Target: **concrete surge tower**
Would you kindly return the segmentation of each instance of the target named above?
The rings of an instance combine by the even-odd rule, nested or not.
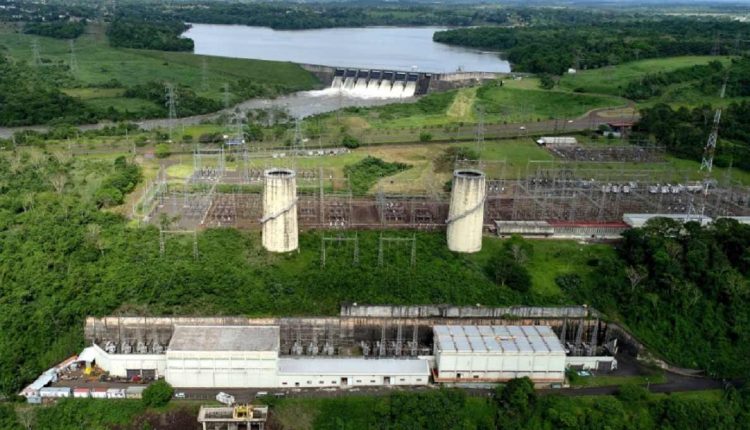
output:
[[[293,170],[285,169],[269,169],[264,172],[263,208],[262,229],[262,244],[265,249],[272,252],[288,252],[296,250],[298,246],[297,197],[296,188],[296,175]]]
[[[465,253],[473,253],[481,250],[484,213],[484,206],[486,195],[485,174],[478,170],[461,169],[454,172],[450,205],[448,218],[446,222],[447,226],[447,237],[448,247],[451,251]]]

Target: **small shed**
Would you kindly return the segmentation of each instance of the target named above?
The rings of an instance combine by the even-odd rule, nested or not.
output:
[[[126,393],[124,388],[110,388],[106,390],[106,395],[108,399],[122,399],[126,398]]]
[[[64,398],[71,397],[72,391],[70,387],[44,387],[39,390],[40,397],[45,398]]]
[[[131,399],[141,399],[142,397],[143,391],[144,391],[146,387],[144,386],[131,386],[126,388],[125,392],[126,398]]]
[[[87,388],[74,388],[73,391],[73,397],[76,398],[89,398],[90,396],[90,390]]]

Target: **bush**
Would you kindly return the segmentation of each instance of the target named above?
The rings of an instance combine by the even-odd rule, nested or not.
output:
[[[555,82],[551,75],[547,74],[543,74],[539,76],[540,80],[540,87],[543,89],[549,90],[555,87]]]
[[[369,156],[355,164],[345,166],[344,171],[348,178],[351,186],[352,192],[357,195],[363,195],[381,178],[393,175],[411,167],[407,164],[395,162],[389,163],[374,157]]]
[[[435,160],[435,171],[442,172],[450,172],[453,168],[455,161],[471,161],[479,159],[479,153],[476,151],[468,147],[450,147],[445,149],[443,153]]]
[[[169,157],[171,154],[171,152],[168,144],[162,143],[163,144],[158,144],[155,149],[155,155],[156,157],[161,159]]]
[[[148,407],[161,407],[166,405],[170,401],[174,394],[174,390],[172,386],[164,380],[160,380],[153,383],[144,390],[142,397],[143,404]]]
[[[352,136],[348,134],[345,134],[342,138],[341,142],[343,146],[347,148],[352,149],[359,148],[360,144],[359,140]]]
[[[619,389],[617,393],[617,397],[626,402],[632,402],[649,399],[648,398],[650,394],[647,389],[641,386],[634,384],[623,384]]]
[[[118,205],[123,202],[123,194],[116,188],[111,186],[99,188],[95,193],[94,199],[98,207],[109,207]]]
[[[433,137],[431,133],[423,131],[423,132],[420,133],[419,137],[419,141],[422,142],[427,142],[431,141]]]

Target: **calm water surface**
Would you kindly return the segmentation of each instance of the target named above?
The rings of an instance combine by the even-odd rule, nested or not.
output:
[[[440,44],[432,41],[433,32],[445,29],[440,27],[380,27],[279,31],[264,27],[200,24],[194,24],[183,36],[195,40],[195,54],[241,58],[250,58],[343,67],[406,70],[441,73],[458,71],[509,72],[511,67],[508,62],[500,58],[498,54]]]

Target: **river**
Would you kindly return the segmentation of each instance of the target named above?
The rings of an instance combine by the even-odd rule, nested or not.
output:
[[[481,51],[437,43],[432,40],[433,32],[446,29],[442,27],[377,27],[304,30],[274,30],[269,28],[232,25],[194,24],[183,36],[194,40],[196,54],[237,58],[248,58],[342,67],[442,73],[455,72],[459,70],[475,72],[510,72],[510,66],[508,62],[500,58],[498,53]]]

